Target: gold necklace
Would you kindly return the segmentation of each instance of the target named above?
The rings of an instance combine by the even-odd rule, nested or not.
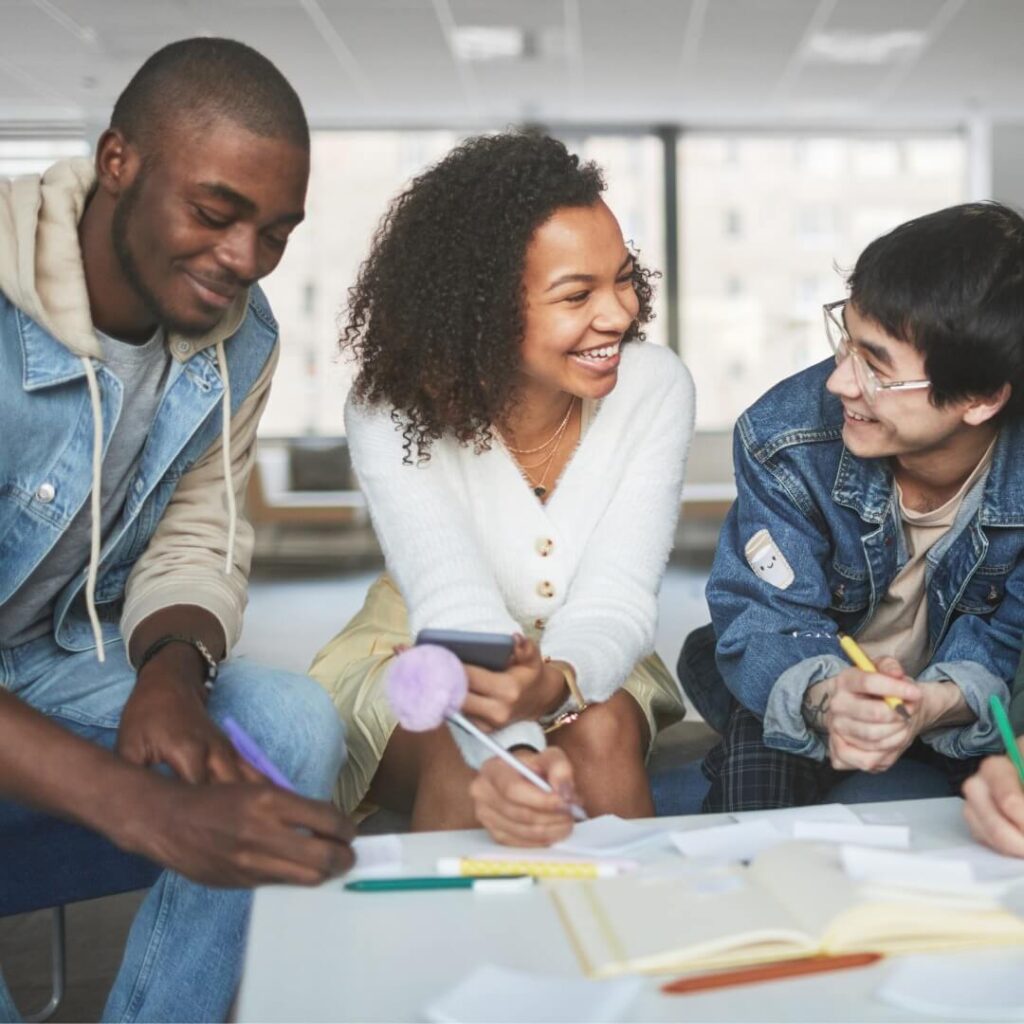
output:
[[[546,481],[552,463],[559,449],[569,422],[567,417],[561,426],[557,440],[554,446],[543,462],[530,467],[520,464],[535,495],[539,499],[543,499],[547,493]],[[544,466],[539,480],[535,482],[528,469]]]
[[[574,407],[576,400],[576,396],[572,396],[565,415],[553,434],[542,444],[534,448],[528,449],[515,448],[505,440],[505,444],[509,451],[515,454],[522,455],[528,455],[537,453],[549,447],[564,432]]]

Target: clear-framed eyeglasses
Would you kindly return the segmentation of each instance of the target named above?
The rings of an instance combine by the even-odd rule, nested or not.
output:
[[[872,405],[879,395],[886,392],[917,390],[931,387],[931,381],[926,379],[904,381],[884,382],[880,381],[847,331],[844,319],[844,308],[848,300],[843,299],[823,305],[826,334],[838,365],[842,363],[848,356],[851,360],[856,380],[867,402]]]

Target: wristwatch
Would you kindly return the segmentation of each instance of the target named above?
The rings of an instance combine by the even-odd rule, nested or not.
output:
[[[579,688],[574,668],[567,663],[546,657],[545,662],[551,664],[563,674],[570,697],[567,707],[558,713],[550,723],[543,728],[546,734],[568,725],[576,721],[588,705]]]

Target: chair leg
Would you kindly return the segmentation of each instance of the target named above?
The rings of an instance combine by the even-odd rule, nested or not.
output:
[[[24,1017],[26,1024],[36,1024],[47,1021],[55,1014],[61,1003],[64,995],[66,975],[65,950],[65,915],[63,905],[52,909],[51,940],[51,995],[47,1004],[35,1013]]]

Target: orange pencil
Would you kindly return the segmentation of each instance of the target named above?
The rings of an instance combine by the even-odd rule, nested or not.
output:
[[[661,992],[668,994],[686,994],[746,984],[785,979],[802,975],[839,970],[870,965],[883,958],[877,953],[859,953],[837,956],[813,956],[678,979],[661,986]]]

